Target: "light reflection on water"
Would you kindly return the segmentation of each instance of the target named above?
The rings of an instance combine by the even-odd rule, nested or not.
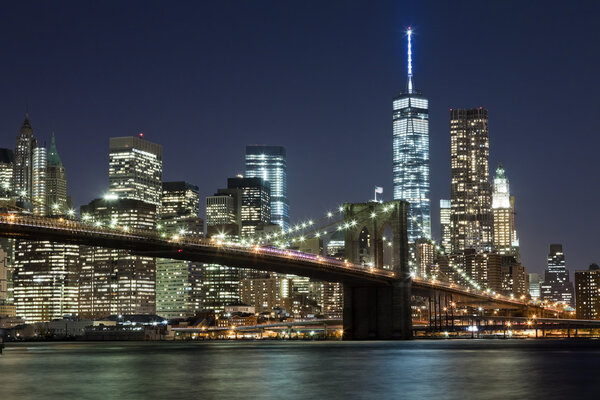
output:
[[[144,398],[186,399],[269,398],[278,399],[295,398],[320,399],[324,398],[473,399],[533,399],[596,398],[600,384],[600,341],[532,340],[456,340],[450,341],[374,342],[248,342],[146,343],[142,342],[48,343],[32,343],[8,344],[0,358],[0,399],[29,398],[131,399]]]

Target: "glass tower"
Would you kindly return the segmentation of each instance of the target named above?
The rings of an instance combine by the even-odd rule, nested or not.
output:
[[[286,231],[289,227],[289,205],[287,197],[287,173],[286,152],[284,147],[276,146],[250,145],[246,147],[246,177],[251,178],[261,178],[270,185],[271,193],[271,222],[279,225]]]
[[[574,289],[569,277],[569,272],[565,264],[565,256],[561,244],[551,244],[547,260],[547,269],[545,270],[544,281],[541,287],[541,296],[543,300],[547,300],[551,302],[560,302],[565,304],[572,305],[574,298]]]
[[[429,147],[428,100],[420,93],[413,90],[412,79],[412,53],[411,40],[412,32],[409,27],[407,34],[408,40],[408,75],[407,90],[403,92],[393,100],[393,194],[394,200],[404,200],[409,203],[408,218],[408,236],[409,242],[414,242],[420,238],[431,239],[430,204],[430,184]]]

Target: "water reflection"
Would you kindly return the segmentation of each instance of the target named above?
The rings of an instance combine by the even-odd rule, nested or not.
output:
[[[221,342],[187,343],[54,343],[8,344],[0,360],[0,391],[2,399],[25,398],[82,398],[86,399],[121,398],[131,399],[144,398],[233,398],[303,398],[320,399],[324,398],[479,399],[538,398],[548,399],[577,398],[596,398],[592,391],[597,389],[596,377],[600,371],[600,341],[455,340],[451,341],[375,342]]]

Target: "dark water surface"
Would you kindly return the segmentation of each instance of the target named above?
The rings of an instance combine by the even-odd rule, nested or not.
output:
[[[445,341],[377,342],[292,342],[274,341],[252,342],[169,342],[165,343],[117,342],[9,343],[0,357],[0,399],[147,399],[251,399],[255,398],[278,399],[326,399],[348,398],[371,399],[600,399],[600,341],[556,340],[450,340]]]

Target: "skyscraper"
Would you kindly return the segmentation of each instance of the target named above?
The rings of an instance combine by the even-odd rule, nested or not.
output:
[[[0,201],[6,201],[10,200],[13,196],[13,176],[14,158],[14,154],[12,150],[4,148],[0,148]]]
[[[66,172],[56,147],[56,143],[54,134],[52,134],[50,148],[47,157],[46,184],[46,199],[47,215],[65,215],[68,211],[70,207],[68,203]]]
[[[132,255],[126,250],[82,246],[79,291],[79,316],[85,318],[100,318],[117,314],[154,314],[156,310],[155,295],[156,264],[154,258]],[[96,199],[81,207],[81,214],[84,221],[100,226],[104,226],[153,230],[156,223],[156,205],[133,199],[114,199],[109,197],[105,199]]]
[[[547,269],[545,270],[544,281],[541,286],[541,294],[542,300],[546,300],[550,302],[558,302],[573,306],[574,298],[574,294],[573,285],[569,277],[569,272],[565,265],[565,257],[561,244],[551,244],[547,260]]]
[[[160,316],[166,318],[177,318],[193,316],[202,310],[203,304],[203,290],[202,285],[203,263],[159,258],[156,261],[156,313]],[[203,222],[199,217],[199,191],[198,187],[182,181],[176,182],[163,182],[162,204],[159,229],[169,234],[177,234],[189,237],[203,237]]]
[[[290,220],[289,213],[289,204],[287,196],[287,172],[286,151],[284,147],[276,146],[250,145],[246,147],[246,177],[251,178],[261,178],[270,186],[271,206],[271,222],[279,225],[286,231],[289,227]]]
[[[27,200],[31,198],[32,192],[32,164],[33,152],[37,142],[33,134],[33,130],[29,120],[28,114],[26,114],[25,119],[17,136],[14,157],[13,182],[14,191],[19,196],[21,200]]]
[[[460,253],[467,249],[474,249],[478,251],[488,251],[492,249],[493,223],[491,208],[491,189],[489,181],[489,150],[488,127],[488,110],[481,108],[476,109],[450,109],[451,165],[451,248],[453,253]]]
[[[517,255],[518,251],[518,241],[515,228],[514,217],[514,197],[510,196],[509,182],[505,175],[503,167],[499,165],[496,171],[496,175],[494,179],[494,188],[492,196],[493,230],[493,234],[494,250],[500,254],[510,254]]]
[[[237,178],[228,178],[228,189],[237,189],[241,190],[241,201],[240,218],[241,226],[240,231],[242,237],[250,237],[254,235],[258,225],[269,223],[271,218],[270,191],[268,184],[261,178]]]
[[[161,203],[162,183],[162,146],[144,139],[142,133],[137,137],[118,137],[110,138],[109,169],[109,192],[121,198],[140,200],[160,207]]]
[[[584,271],[575,271],[576,313],[578,319],[600,319],[600,267],[596,264],[591,264],[588,270]]]
[[[450,200],[440,199],[440,214],[441,236],[441,245],[445,252],[448,253],[451,251],[451,204]]]
[[[412,73],[412,31],[409,27],[407,32],[408,42],[408,70],[407,89],[393,100],[393,194],[394,200],[404,200],[409,202],[408,217],[408,240],[413,243],[420,238],[431,239],[430,204],[430,186],[428,100],[419,92],[413,90]]]
[[[37,147],[33,150],[32,165],[32,193],[31,198],[33,206],[33,213],[37,215],[43,216],[47,214],[46,191],[46,187],[47,179],[46,181],[47,161],[47,151],[45,147]]]

